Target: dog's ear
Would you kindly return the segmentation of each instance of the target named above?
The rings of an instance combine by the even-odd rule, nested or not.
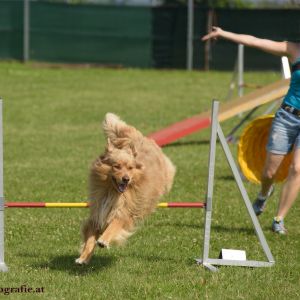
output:
[[[101,155],[100,158],[100,162],[104,164],[108,164],[109,162],[109,158],[104,154],[105,155]]]
[[[107,139],[106,151],[109,153],[111,153],[113,151],[113,147],[114,147],[112,143],[108,137]]]
[[[145,167],[144,166],[142,163],[138,162],[136,162],[136,168],[140,170],[141,170]]]
[[[134,145],[132,144],[130,144],[130,146],[133,156],[136,157],[137,155],[137,151]]]
[[[108,162],[106,161],[107,157],[104,155],[102,155],[92,164],[90,176],[92,177],[90,178],[96,178],[95,180],[101,179],[99,180],[103,181],[106,181],[108,177],[108,174],[111,169],[111,168]]]
[[[118,138],[114,140],[113,139],[113,144],[116,148],[121,149],[127,147],[130,142],[128,138]]]

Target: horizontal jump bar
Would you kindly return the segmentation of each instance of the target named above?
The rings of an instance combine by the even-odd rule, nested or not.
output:
[[[4,204],[5,208],[81,208],[88,207],[90,203],[86,202],[82,202],[74,203],[69,202],[65,203],[59,202],[8,202]],[[160,208],[203,208],[207,205],[205,203],[197,202],[160,202],[162,203],[158,203],[157,207]]]

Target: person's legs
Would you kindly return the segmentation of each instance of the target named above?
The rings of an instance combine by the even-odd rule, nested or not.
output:
[[[263,172],[261,178],[261,190],[258,195],[254,203],[253,204],[253,208],[256,215],[260,215],[264,210],[266,205],[266,201],[268,197],[270,197],[272,193],[274,188],[273,185],[274,179],[278,169],[280,166],[285,156],[286,155],[279,154],[275,154],[267,151],[267,155],[265,164]]]
[[[288,212],[290,208],[296,199],[299,191],[300,189],[300,148],[297,148],[294,153],[293,160],[290,167],[288,176],[286,181],[282,189],[280,200],[277,213],[277,217],[279,217],[284,218]]]
[[[268,194],[272,185],[274,181],[275,176],[285,156],[286,155],[279,154],[275,154],[267,151],[267,155],[265,164],[261,179],[261,193],[260,191],[261,196],[266,197],[270,196]]]
[[[283,186],[278,207],[277,214],[273,221],[272,226],[273,231],[280,234],[286,234],[286,229],[284,225],[284,218],[293,204],[296,199],[299,192],[300,186],[300,136],[299,134],[295,142],[295,148],[292,162],[289,169],[289,173],[286,181]]]
[[[266,203],[266,199],[272,194],[273,189],[272,185],[277,172],[286,154],[292,151],[294,145],[298,148],[296,143],[300,142],[297,138],[299,131],[300,119],[293,115],[280,108],[277,112],[273,120],[271,128],[268,139],[267,148],[267,155],[264,169],[262,173],[261,180],[261,190],[257,197],[256,201],[253,204],[253,208],[256,214],[259,215],[263,212]]]

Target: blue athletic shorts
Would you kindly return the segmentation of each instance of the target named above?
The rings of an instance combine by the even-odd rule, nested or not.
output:
[[[281,108],[279,108],[274,117],[272,124],[271,130],[269,136],[267,147],[267,151],[276,154],[286,154],[292,151],[293,147],[300,148],[300,117],[298,117],[289,112],[288,112]]]

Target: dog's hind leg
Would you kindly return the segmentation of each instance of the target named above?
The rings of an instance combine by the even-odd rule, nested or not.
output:
[[[81,265],[84,264],[88,264],[89,261],[92,255],[96,245],[96,240],[98,239],[99,235],[99,230],[95,229],[91,222],[87,222],[83,228],[84,242],[80,257],[74,261],[76,262],[76,263]]]
[[[130,231],[128,229],[133,227],[133,221],[131,220],[126,220],[126,221],[119,219],[116,218],[111,222],[103,233],[99,238],[96,243],[101,247],[109,247],[111,242],[121,243],[126,240],[127,237],[131,235]]]

